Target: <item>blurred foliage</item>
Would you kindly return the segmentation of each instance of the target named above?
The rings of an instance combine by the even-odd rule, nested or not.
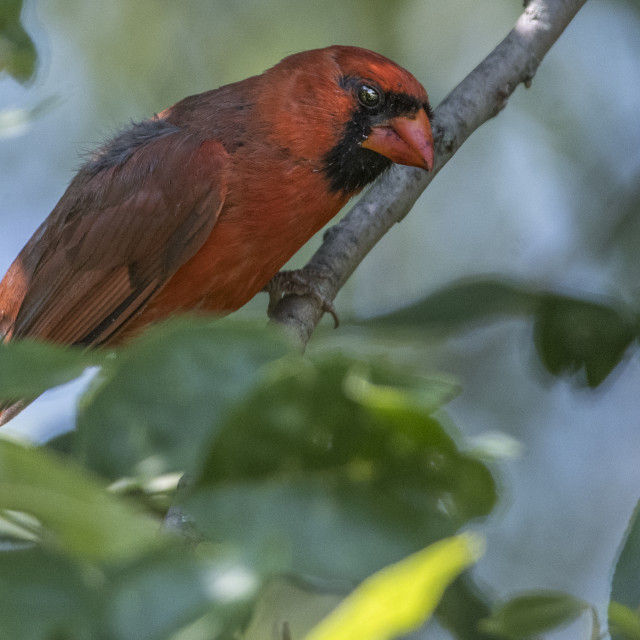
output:
[[[187,468],[200,458],[230,409],[253,388],[262,365],[285,353],[287,346],[283,337],[276,330],[266,334],[263,327],[252,323],[216,323],[186,318],[176,323],[169,323],[145,334],[116,358],[106,362],[81,406],[78,418],[80,450],[87,466],[111,479],[129,476],[144,478]]]
[[[293,362],[249,396],[212,439],[201,475],[197,479],[187,506],[208,538],[240,540],[252,558],[265,560],[276,554],[277,568],[334,579],[359,579],[435,540],[451,534],[470,519],[488,514],[495,502],[495,485],[486,467],[460,451],[432,414],[437,405],[422,406],[415,378],[408,382],[401,372],[395,373],[395,387],[389,386],[394,377],[392,366],[351,360],[334,353],[314,361]],[[377,389],[394,392],[393,398],[379,398]],[[423,388],[434,383],[439,391],[441,383],[422,379]],[[385,387],[370,381],[386,378]],[[238,510],[237,504],[246,504],[248,509]]]
[[[27,512],[36,518],[52,535],[46,542],[56,549],[73,556],[86,557],[89,561],[106,562],[138,555],[140,551],[156,545],[156,527],[148,518],[140,517],[128,506],[106,493],[104,484],[89,477],[85,470],[69,461],[63,466],[39,449],[30,450],[10,442],[1,442],[0,457],[0,503],[4,509]]]
[[[401,310],[371,320],[367,324],[374,327],[407,329],[411,328],[429,332],[451,332],[482,322],[496,321],[504,317],[529,316],[533,318],[535,347],[542,363],[550,373],[556,376],[569,374],[578,382],[596,388],[616,368],[638,336],[640,325],[640,314],[617,301],[594,301],[537,289],[514,281],[489,279],[473,279],[454,283]]]
[[[596,613],[594,608],[582,600],[561,592],[545,591],[538,591],[519,595],[496,607],[491,616],[481,622],[482,629],[506,640],[525,640],[542,633],[571,623],[586,611],[591,611],[593,622],[591,640],[598,640],[602,636]]]
[[[17,80],[24,83],[32,79],[35,73],[37,61],[37,54],[34,43],[21,24],[20,19],[22,8],[22,0],[1,0],[0,5],[0,73],[5,71]]]
[[[488,466],[467,452],[442,409],[457,392],[455,384],[379,356],[354,358],[324,347],[302,358],[276,329],[238,320],[209,321],[187,317],[156,326],[116,353],[86,352],[34,343],[13,343],[2,347],[0,380],[11,380],[9,396],[34,393],[78,373],[90,363],[102,369],[82,399],[77,431],[66,436],[65,454],[0,439],[0,602],[1,638],[44,640],[52,637],[138,639],[229,638],[247,628],[247,640],[258,637],[268,615],[271,627],[281,629],[282,637],[302,638],[344,595],[345,588],[366,581],[312,633],[325,638],[328,629],[362,627],[362,638],[392,638],[420,623],[435,608],[440,623],[459,639],[523,639],[571,622],[587,610],[593,613],[593,638],[600,632],[593,607],[565,593],[527,592],[491,609],[491,594],[478,590],[468,574],[448,585],[478,555],[465,536],[439,542],[490,514],[497,502],[497,487]],[[614,577],[612,623],[629,630],[637,603],[637,528],[633,522]],[[164,495],[184,469],[191,479],[178,493],[186,538],[160,524],[154,492]],[[494,285],[487,290],[502,292],[486,307],[515,310],[514,300],[528,297]],[[301,590],[273,590],[273,579],[284,575],[308,585]],[[34,598],[45,603],[37,617],[27,613]],[[31,367],[38,372],[35,385],[26,373]],[[21,357],[25,371],[12,380]]]
[[[82,399],[77,431],[68,437],[67,455],[0,440],[0,506],[4,512],[3,552],[0,558],[0,637],[42,639],[99,637],[128,638],[165,638],[188,626],[192,637],[227,637],[243,626],[263,583],[281,573],[350,585],[489,514],[496,501],[496,484],[487,466],[463,451],[436,417],[457,390],[451,384],[378,358],[354,359],[329,350],[304,358],[291,351],[278,331],[242,321],[208,321],[186,318],[157,326],[114,355],[19,342],[4,347],[0,365],[0,379],[7,380],[22,356],[27,369],[48,370],[52,384],[82,370],[87,364],[101,364],[101,371]],[[442,578],[416,592],[411,618],[415,622],[436,604],[445,585],[475,556],[461,539],[448,550],[416,557],[377,580],[376,597],[384,598],[415,582],[416,573],[444,561]],[[180,495],[180,504],[198,529],[200,544],[193,548],[159,525],[148,487],[171,471],[190,470],[193,480]],[[24,374],[12,381],[8,396],[41,391],[42,375],[35,386]],[[26,602],[35,598],[50,604],[34,621],[25,615]],[[468,619],[464,601],[458,603],[457,618]],[[388,635],[408,622],[387,622]]]
[[[639,502],[629,523],[616,565],[612,581],[611,594],[611,602],[609,608],[609,625],[613,640],[636,640],[640,638],[640,505]]]
[[[615,601],[611,601],[608,609],[609,627],[613,640],[640,640],[640,613]]]
[[[34,106],[30,108],[21,107],[6,109],[0,111],[0,138],[18,135],[26,130],[31,123],[37,118],[43,116],[59,104],[58,98],[54,96],[50,96],[42,99]]]
[[[0,357],[2,364],[0,371],[0,402],[22,399],[33,400],[47,389],[75,379],[89,366],[98,365],[103,362],[104,356],[98,351],[84,351],[78,348],[72,348],[63,350],[50,344],[31,340],[25,340],[8,344],[0,344]]]

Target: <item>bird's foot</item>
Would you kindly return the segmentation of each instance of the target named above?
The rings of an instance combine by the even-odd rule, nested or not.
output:
[[[297,270],[286,270],[278,272],[263,289],[269,294],[269,301],[267,313],[271,318],[275,308],[283,296],[290,294],[301,296],[313,296],[321,306],[323,311],[330,314],[333,318],[335,328],[339,327],[339,319],[332,301],[319,292],[315,280],[328,278],[331,274],[330,270],[316,267],[307,267]]]

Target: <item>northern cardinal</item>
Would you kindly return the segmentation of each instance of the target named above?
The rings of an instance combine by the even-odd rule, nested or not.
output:
[[[54,209],[19,254],[0,284],[0,338],[4,341],[27,337],[67,344],[92,346],[117,344],[154,321],[181,311],[198,310],[222,314],[238,309],[268,284],[287,260],[358,192],[396,162],[430,170],[434,164],[428,93],[410,73],[378,53],[351,46],[333,46],[291,55],[262,74],[187,98],[151,118],[127,128],[101,147],[83,165]],[[274,279],[271,290],[286,290],[286,277]],[[10,409],[0,416],[0,424],[15,412]]]

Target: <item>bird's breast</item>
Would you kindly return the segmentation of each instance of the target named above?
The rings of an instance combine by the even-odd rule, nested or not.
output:
[[[222,314],[236,310],[247,302],[266,285],[298,249],[338,213],[348,199],[344,194],[332,193],[327,189],[326,177],[311,167],[303,164],[287,166],[285,171],[246,169],[243,180],[232,174],[226,201],[209,237],[195,255],[179,269],[151,301],[134,323],[143,325],[177,311],[200,310]]]

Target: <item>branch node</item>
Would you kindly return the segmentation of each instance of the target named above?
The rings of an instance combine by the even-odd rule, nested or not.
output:
[[[512,84],[508,83],[503,86],[497,91],[495,107],[491,117],[495,117],[500,111],[504,109],[513,90],[511,85]]]
[[[454,127],[449,128],[444,127],[436,118],[432,124],[432,129],[434,140],[438,149],[445,152],[447,154],[453,154],[457,148],[458,145]]]

